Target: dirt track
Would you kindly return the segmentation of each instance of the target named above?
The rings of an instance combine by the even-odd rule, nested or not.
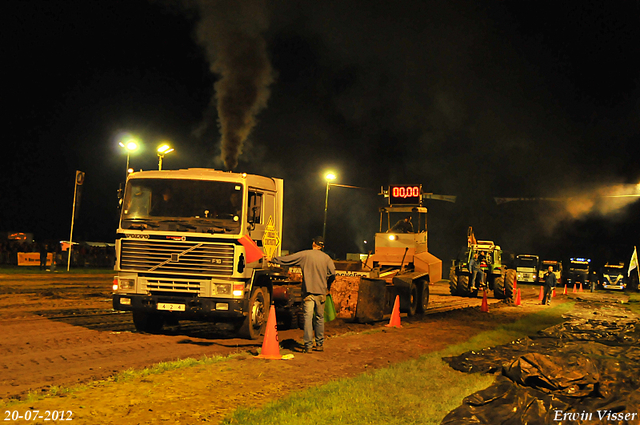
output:
[[[295,391],[403,361],[465,341],[477,333],[494,328],[497,324],[512,322],[526,314],[544,309],[538,302],[539,286],[522,286],[522,306],[507,305],[490,297],[490,314],[479,311],[481,300],[449,296],[447,281],[430,286],[431,296],[427,316],[411,318],[402,317],[403,329],[387,329],[384,322],[372,324],[345,323],[339,319],[327,324],[326,352],[303,355],[292,349],[302,337],[302,330],[278,332],[282,354],[293,353],[295,357],[291,361],[250,360],[262,342],[234,338],[227,330],[208,324],[190,322],[171,328],[164,336],[135,333],[130,314],[113,312],[110,297],[111,275],[0,275],[0,358],[0,396],[5,401],[12,398],[24,398],[28,391],[46,391],[52,387],[86,382],[88,389],[63,397],[46,398],[35,402],[19,403],[10,408],[23,413],[26,409],[73,412],[73,421],[80,424],[105,423],[216,423],[240,406],[259,406]],[[214,365],[183,368],[126,382],[110,383],[103,380],[129,368],[141,368],[162,361],[192,357],[226,355],[232,353],[243,354]],[[585,292],[570,297],[599,297]],[[562,302],[569,297],[559,296],[554,302]],[[225,397],[211,397],[212,391]]]
[[[52,386],[65,386],[102,379],[129,368],[141,368],[158,362],[190,357],[221,355],[248,351],[254,352],[261,346],[261,341],[251,341],[235,338],[225,328],[205,323],[187,322],[169,329],[165,336],[136,333],[129,313],[114,312],[111,308],[110,289],[112,274],[94,275],[43,274],[0,275],[0,331],[3,337],[0,341],[0,395],[3,399],[24,397],[28,391],[45,390]],[[472,305],[478,306],[481,301],[449,296],[445,282],[431,286],[430,310],[433,312]],[[337,320],[327,325],[327,338],[350,332],[360,332],[383,325],[347,323]],[[294,340],[301,340],[301,330],[289,330],[278,334],[283,344],[295,345]],[[427,316],[410,322],[433,321]],[[438,322],[441,328],[444,317],[439,317]],[[356,355],[354,363],[361,364]]]

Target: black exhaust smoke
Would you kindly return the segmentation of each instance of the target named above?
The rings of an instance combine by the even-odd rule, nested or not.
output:
[[[227,170],[233,170],[237,166],[243,145],[256,123],[256,116],[266,105],[270,94],[269,87],[273,80],[273,72],[267,54],[265,41],[261,33],[268,28],[268,16],[266,2],[259,0],[198,0],[196,2],[201,18],[197,28],[197,40],[205,48],[212,72],[221,77],[214,85],[215,97],[211,103],[216,105],[221,136],[221,155]],[[203,123],[207,127],[212,123]]]

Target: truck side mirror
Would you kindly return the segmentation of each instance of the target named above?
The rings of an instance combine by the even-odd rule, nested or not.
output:
[[[119,210],[122,206],[123,200],[123,194],[122,183],[120,183],[117,191],[117,195],[118,203],[117,207]]]

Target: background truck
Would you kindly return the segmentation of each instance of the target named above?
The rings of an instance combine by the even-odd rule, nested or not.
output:
[[[467,247],[462,249],[457,259],[453,259],[449,274],[450,288],[450,293],[453,295],[475,297],[477,296],[479,289],[485,288],[489,290],[493,290],[495,298],[513,300],[513,287],[516,277],[516,271],[513,269],[506,269],[502,264],[502,249],[492,241],[480,241],[476,240],[472,227],[469,227],[467,235]],[[471,289],[470,279],[472,278],[472,272],[469,267],[469,263],[476,253],[483,255],[484,259],[481,263],[481,267],[484,273],[484,281],[474,290]]]
[[[548,270],[549,266],[553,267],[553,272],[556,276],[557,281],[559,286],[562,284],[563,274],[563,266],[561,261],[551,260],[543,260],[541,263],[539,272],[538,273],[538,282],[544,285],[545,279],[545,274]]]
[[[522,255],[517,255],[515,260],[516,264],[516,268],[517,278],[518,283],[536,283],[538,280],[540,267],[540,263],[539,256],[535,255],[521,254]]]
[[[581,257],[579,258],[570,258],[569,262],[569,266],[567,270],[566,276],[566,280],[567,284],[577,284],[581,283],[585,286],[589,280],[591,259]]]
[[[281,179],[207,169],[187,169],[166,171],[144,171],[132,173],[127,180],[116,239],[116,257],[113,290],[113,307],[117,310],[131,311],[136,329],[151,333],[160,332],[165,323],[176,323],[179,319],[230,323],[242,337],[255,339],[265,330],[270,304],[294,316],[301,305],[301,285],[280,268],[269,267],[261,251],[269,257],[280,255],[282,231],[283,183]]]
[[[616,264],[611,263],[607,263],[602,267],[599,278],[598,286],[603,289],[612,289],[625,290],[628,283],[627,269],[624,265],[624,261]]]

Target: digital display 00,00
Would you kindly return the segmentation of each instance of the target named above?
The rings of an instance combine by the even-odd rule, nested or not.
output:
[[[390,204],[420,204],[421,190],[421,186],[417,185],[404,185],[402,186],[390,186]]]

